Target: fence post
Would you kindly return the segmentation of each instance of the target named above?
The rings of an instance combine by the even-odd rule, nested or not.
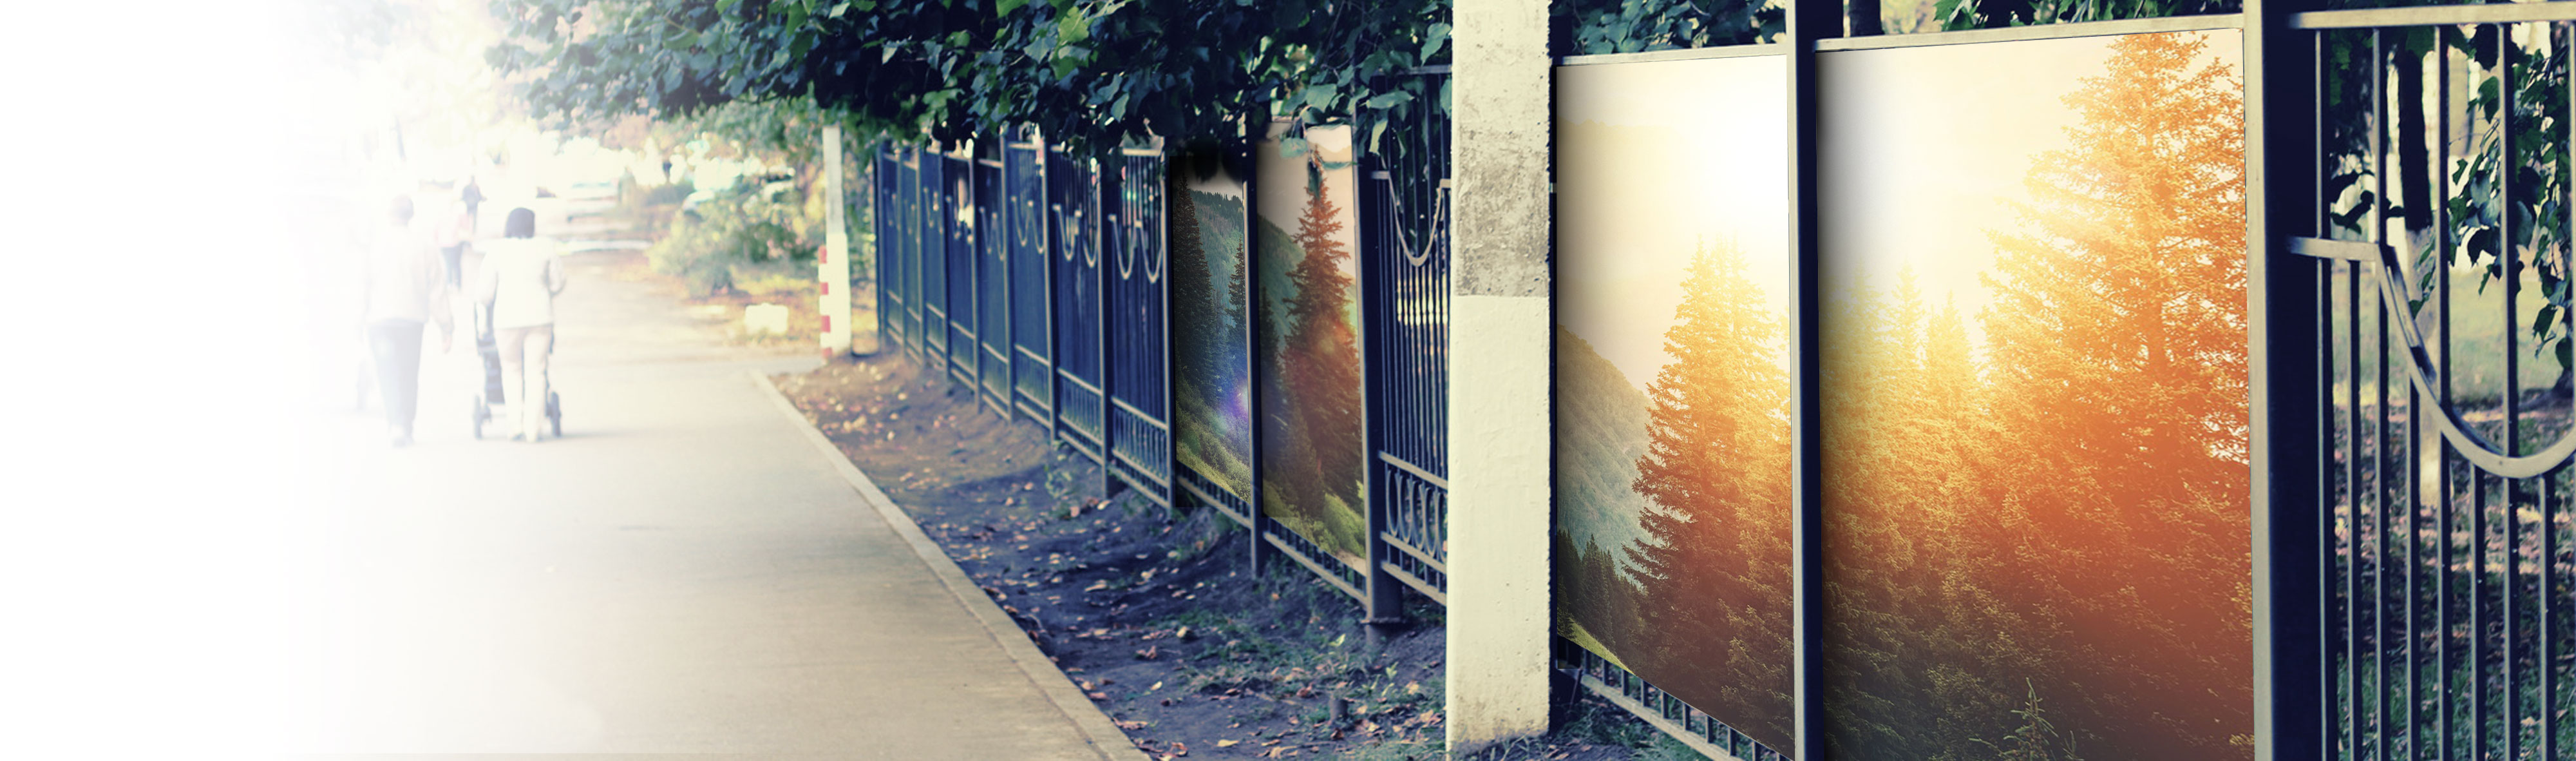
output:
[[[1249,484],[1246,495],[1246,522],[1249,539],[1246,559],[1248,576],[1257,583],[1262,578],[1271,553],[1264,538],[1262,413],[1265,393],[1260,367],[1265,358],[1259,356],[1262,294],[1260,271],[1259,217],[1260,211],[1260,182],[1257,168],[1260,143],[1266,138],[1271,122],[1266,106],[1243,115],[1241,125],[1245,194],[1246,239],[1243,263],[1246,288],[1247,316],[1244,340],[1248,349],[1247,406],[1250,421]]]
[[[1355,188],[1360,222],[1359,277],[1363,308],[1360,354],[1362,359],[1365,419],[1365,512],[1366,516],[1365,621],[1371,646],[1381,645],[1403,620],[1401,584],[1386,570],[1394,552],[1385,541],[1390,505],[1378,455],[1385,449],[1384,427],[1388,413],[1381,383],[1386,363],[1379,354],[1395,317],[1384,313],[1380,278],[1391,276],[1380,263],[1389,244],[1384,226],[1389,223],[1386,176],[1389,168],[1373,156],[1363,158],[1357,172],[1359,188]]]
[[[2256,759],[2320,759],[2333,748],[2328,725],[2333,690],[2324,661],[2325,604],[2321,587],[2330,576],[2319,563],[2330,564],[2323,515],[2327,498],[2320,485],[2318,397],[2323,381],[2313,363],[2318,339],[2320,264],[2284,253],[2281,240],[2301,233],[2317,204],[2316,33],[2288,28],[2289,16],[2314,4],[2297,0],[2247,0],[2242,58],[2245,68],[2249,388],[2251,392],[2251,529]]]
[[[1544,0],[1458,0],[1454,10],[1455,177],[1452,287],[1455,331],[1450,348],[1449,423],[1451,504],[1446,659],[1447,740],[1452,755],[1475,753],[1547,731],[1550,687],[1551,399],[1550,141],[1552,61],[1548,52],[1549,4]]]

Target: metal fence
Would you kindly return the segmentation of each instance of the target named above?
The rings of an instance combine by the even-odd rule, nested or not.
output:
[[[977,385],[982,402],[1007,415],[1011,408],[1012,356],[1009,254],[1004,223],[1004,173],[999,146],[992,141],[978,141],[971,190],[973,205],[967,218],[972,220],[975,260],[976,325],[979,339],[975,361]]]
[[[922,302],[921,357],[926,369],[935,377],[948,377],[948,345],[955,330],[948,315],[954,295],[948,287],[948,273],[953,267],[948,261],[948,250],[951,246],[949,227],[953,227],[953,201],[948,183],[948,157],[930,152],[914,152],[920,159],[920,185],[912,188],[921,228],[915,232],[912,268],[920,273],[920,298]]]
[[[1448,311],[1445,122],[1414,125],[1423,148],[1402,168],[1370,163],[1360,192],[1365,361],[1371,450],[1370,566],[1353,566],[1261,515],[1256,501],[1205,481],[1174,461],[1168,225],[1196,222],[1167,219],[1168,162],[1161,148],[1132,148],[1099,160],[1071,157],[1033,132],[945,153],[890,145],[876,149],[873,198],[880,261],[881,337],[947,378],[975,389],[983,405],[1049,426],[1054,438],[1102,464],[1110,479],[1166,506],[1181,498],[1215,507],[1255,531],[1254,563],[1282,554],[1368,606],[1372,622],[1391,622],[1401,614],[1401,587],[1440,601],[1445,588],[1445,376]]]
[[[1109,207],[1103,314],[1109,347],[1104,388],[1108,396],[1108,470],[1152,500],[1167,507],[1173,504],[1173,440],[1169,417],[1170,372],[1168,259],[1164,188],[1165,159],[1160,149],[1129,149],[1114,158],[1115,176],[1104,177],[1104,205]]]
[[[1050,300],[1050,264],[1044,146],[1029,135],[1005,145],[1003,153],[1008,251],[1010,279],[1012,338],[1010,400],[1019,414],[1053,425],[1054,402],[1050,387],[1054,376]]]
[[[2310,271],[2288,273],[2316,286],[2317,482],[2322,692],[2332,696],[2322,745],[2335,759],[2568,758],[2570,590],[2568,465],[2576,450],[2560,358],[2576,324],[2564,285],[2570,262],[2569,118],[2576,79],[2567,75],[2576,31],[2567,22],[2495,23],[2499,15],[2443,8],[2377,14],[2309,14],[2293,24],[2311,30],[2322,66],[2317,73],[2315,237],[2293,238],[2289,251],[2312,258]],[[2501,333],[2469,341],[2465,325],[2501,320]]]
[[[946,317],[946,350],[940,359],[952,380],[973,386],[977,340],[973,330],[976,316],[971,193],[971,159],[944,154],[938,159],[939,207],[935,215],[940,223],[945,294],[942,303]]]
[[[1364,159],[1359,197],[1363,265],[1362,283],[1369,411],[1368,511],[1373,585],[1400,582],[1435,600],[1445,601],[1446,515],[1447,352],[1449,325],[1449,153],[1447,120],[1434,117],[1394,128],[1398,138],[1414,141],[1400,166],[1374,157]],[[1388,589],[1371,594],[1373,609],[1394,605]],[[1440,82],[1448,76],[1443,67],[1416,74]],[[1392,617],[1396,610],[1374,611]]]
[[[1107,337],[1101,314],[1104,272],[1100,242],[1104,236],[1097,162],[1052,152],[1047,155],[1047,187],[1052,248],[1052,346],[1056,361],[1053,387],[1054,435],[1096,461],[1105,463],[1107,399],[1103,386]]]

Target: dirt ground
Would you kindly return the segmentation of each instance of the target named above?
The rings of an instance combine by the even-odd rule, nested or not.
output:
[[[1102,470],[1075,452],[1052,445],[1041,425],[1006,419],[980,403],[967,387],[930,376],[897,351],[776,378],[780,389],[937,541],[1127,733],[1134,744],[1155,758],[1280,758],[1433,759],[1441,755],[1443,631],[1439,606],[1415,600],[1411,627],[1371,648],[1355,602],[1286,562],[1257,580],[1246,575],[1246,531],[1211,509],[1164,509],[1129,492],[1104,501]],[[1595,760],[1698,757],[1615,708],[1589,697],[1569,707],[1556,735],[1505,751],[1506,758]]]

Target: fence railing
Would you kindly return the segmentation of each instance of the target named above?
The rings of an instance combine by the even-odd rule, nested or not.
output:
[[[2569,462],[2576,449],[2561,360],[2548,359],[2550,342],[2576,336],[2563,285],[2571,260],[2567,152],[2576,139],[2567,126],[2576,79],[2568,75],[2576,14],[2563,7],[2547,14],[2428,9],[2302,14],[2293,25],[2312,29],[2323,66],[2318,72],[2316,237],[2294,238],[2289,251],[2309,257],[2318,306],[2317,405],[2323,661],[2330,701],[2323,744],[2332,758],[2565,758],[2571,564],[2561,540],[2569,526]],[[2467,326],[2501,322],[2502,331],[2471,333]]]
[[[1053,426],[1054,402],[1050,381],[1054,377],[1053,314],[1049,307],[1050,271],[1045,154],[1042,143],[1026,139],[1005,144],[1003,153],[1009,266],[1011,299],[1009,306],[1013,340],[1010,358],[1012,406],[1023,415]]]
[[[971,191],[973,200],[972,214],[975,249],[975,285],[979,341],[975,358],[978,393],[984,403],[1007,415],[1011,407],[1012,367],[1013,362],[1011,277],[1004,201],[1004,173],[998,145],[991,141],[977,141]]]
[[[1404,126],[1404,136],[1415,139],[1417,159],[1399,167],[1374,158],[1365,160],[1359,200],[1363,238],[1363,300],[1369,411],[1368,512],[1372,551],[1370,575],[1381,583],[1401,583],[1434,600],[1446,600],[1447,351],[1449,326],[1449,203],[1448,128],[1442,120]],[[1446,77],[1445,69],[1417,76]]]
[[[1429,152],[1439,158],[1396,170],[1373,163],[1360,189],[1363,304],[1368,374],[1370,564],[1356,567],[1261,514],[1257,499],[1234,493],[1175,461],[1170,226],[1197,221],[1169,219],[1169,163],[1162,148],[1131,148],[1101,159],[1076,158],[1027,131],[1008,139],[941,151],[899,146],[879,146],[874,171],[881,337],[949,381],[972,387],[986,408],[1046,425],[1057,440],[1101,464],[1112,481],[1161,504],[1207,504],[1253,529],[1257,556],[1284,555],[1371,607],[1371,621],[1394,621],[1399,584],[1441,601],[1445,587],[1445,364],[1448,314],[1445,149]],[[1445,126],[1425,125],[1434,142],[1445,146]]]
[[[1049,335],[1056,364],[1052,382],[1053,406],[1057,414],[1052,427],[1054,437],[1104,465],[1107,451],[1107,396],[1103,390],[1107,334],[1101,314],[1104,270],[1100,243],[1104,236],[1097,162],[1074,159],[1053,151],[1047,154],[1047,193],[1053,281],[1050,291],[1053,330]]]

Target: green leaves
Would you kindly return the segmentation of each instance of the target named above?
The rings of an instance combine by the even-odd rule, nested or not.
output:
[[[1098,152],[1143,138],[1242,140],[1245,117],[1288,116],[1308,124],[1351,121],[1373,136],[1386,132],[1369,126],[1446,106],[1401,73],[1446,58],[1451,33],[1446,3],[1438,0],[1362,0],[1355,2],[1212,0],[994,0],[988,9],[970,0],[784,0],[747,4],[737,0],[641,0],[605,5],[578,0],[496,0],[495,11],[509,20],[505,40],[491,57],[508,73],[522,75],[529,103],[540,116],[689,115],[733,100],[807,99],[840,117],[856,139],[953,140],[1033,123],[1052,141]],[[585,7],[595,15],[580,42],[546,49],[563,39],[561,19]]]

